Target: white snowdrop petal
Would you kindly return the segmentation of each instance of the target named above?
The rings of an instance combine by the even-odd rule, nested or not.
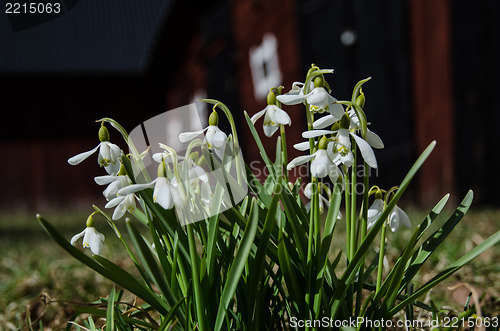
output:
[[[125,196],[119,196],[109,201],[105,206],[105,208],[112,208],[120,204],[125,198]]]
[[[74,245],[78,239],[79,240],[82,236],[83,237],[86,231],[86,229],[81,232],[75,235],[71,238],[70,243],[72,245]]]
[[[324,128],[332,126],[338,119],[337,119],[333,116],[329,114],[329,115],[324,116],[313,122],[313,128],[316,129],[324,129]]]
[[[269,125],[264,124],[263,126],[263,130],[264,134],[268,137],[272,137],[277,130],[278,130],[278,126],[276,125]]]
[[[368,129],[366,135],[366,141],[374,148],[380,149],[384,148],[384,144],[380,137],[376,134]]]
[[[118,176],[110,175],[105,175],[101,176],[98,176],[94,178],[94,181],[99,185],[106,185],[114,181],[118,178]]]
[[[208,128],[208,127],[201,130],[192,132],[188,132],[180,133],[179,136],[179,140],[184,143],[185,142],[190,141],[197,137],[199,135],[206,131]]]
[[[287,166],[287,169],[290,170],[295,167],[299,165],[303,164],[315,158],[315,154],[317,153],[315,153],[311,155],[306,155],[297,157],[290,161]]]
[[[253,124],[266,113],[267,107],[266,108],[258,112],[251,117],[251,120]]]
[[[296,143],[298,144],[293,145],[294,148],[301,151],[305,151],[310,149],[310,144],[307,140],[306,142]]]
[[[311,131],[306,131],[302,133],[302,137],[305,138],[314,138],[316,137],[334,133],[336,131],[324,130],[309,130]]]
[[[372,148],[371,147],[366,141],[354,134],[352,134],[352,136],[355,140],[358,147],[363,158],[368,165],[373,168],[377,168],[377,161],[374,153]]]
[[[81,153],[68,159],[68,163],[72,165],[76,165],[80,163],[86,159],[91,155],[94,154],[101,145],[100,143],[98,146],[91,150],[86,152]]]
[[[304,102],[308,95],[296,94],[285,94],[281,95],[278,95],[277,98],[280,103],[287,105],[294,105],[299,104]]]
[[[291,123],[291,119],[287,113],[283,110],[277,107],[276,106],[274,116],[275,122],[284,125],[290,125]]]
[[[151,181],[153,182],[142,184],[135,184],[129,185],[118,190],[117,194],[120,196],[127,196],[127,195],[141,191],[145,189],[153,187],[156,181],[156,180]],[[160,177],[158,178],[162,178],[164,177]]]

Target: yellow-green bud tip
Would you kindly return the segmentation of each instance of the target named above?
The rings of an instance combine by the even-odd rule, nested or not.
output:
[[[383,194],[381,190],[379,189],[378,189],[375,194],[375,199],[381,199],[383,198]]]
[[[157,173],[158,177],[166,177],[166,173],[165,164],[163,160],[159,165],[158,168]]]
[[[106,142],[110,140],[110,137],[108,129],[104,125],[104,123],[102,123],[101,127],[100,127],[98,135],[100,142]]]
[[[324,87],[324,79],[321,74],[320,76],[315,77],[314,82],[314,86],[317,87]]]
[[[276,103],[276,94],[272,91],[270,91],[267,96],[267,104],[270,105],[275,105]]]
[[[357,105],[358,104],[362,109],[364,107],[365,103],[365,97],[363,92],[361,88],[360,89],[359,93],[360,93],[357,97],[355,101]]]
[[[213,126],[217,126],[218,124],[218,115],[216,111],[214,110],[209,117],[209,125]]]
[[[323,136],[320,140],[318,144],[318,149],[321,149],[326,150],[327,148],[328,142],[328,138],[327,140],[326,136]]]
[[[88,218],[86,222],[86,226],[89,227],[94,227],[94,225],[93,214],[91,214]]]
[[[344,129],[349,129],[350,124],[350,120],[347,114],[344,114],[341,119],[340,122],[340,127]]]
[[[126,174],[126,170],[124,164],[123,166],[123,162],[122,164],[121,162],[120,169],[117,175],[120,176],[125,176]]]
[[[195,152],[190,153],[189,158],[194,162],[196,162],[199,158],[199,152],[197,151]]]

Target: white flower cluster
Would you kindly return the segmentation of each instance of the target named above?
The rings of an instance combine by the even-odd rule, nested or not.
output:
[[[166,210],[175,207],[188,208],[192,213],[201,205],[210,206],[212,199],[212,190],[209,184],[209,178],[205,170],[192,159],[188,153],[185,157],[177,156],[176,151],[161,143],[160,147],[165,151],[151,155],[158,164],[158,176],[149,182],[137,184],[132,182],[120,160],[124,155],[123,151],[116,145],[109,142],[109,133],[103,124],[99,132],[100,145],[90,151],[79,154],[69,159],[68,164],[76,165],[82,162],[99,149],[98,163],[106,169],[107,175],[95,177],[95,182],[99,185],[107,185],[102,195],[108,200],[105,208],[115,208],[111,220],[120,220],[127,212],[134,213],[136,208],[137,193],[153,187],[153,201]],[[228,139],[227,135],[219,129],[216,123],[212,120],[207,128],[194,132],[181,133],[179,138],[183,143],[194,139],[199,135],[206,131],[204,141],[198,140],[198,146],[206,146],[216,156],[222,159],[224,154],[226,143]],[[95,228],[93,220],[87,222],[87,228],[72,238],[70,243],[74,244],[79,238],[83,237],[83,247],[89,247],[94,254],[101,254],[104,238]],[[149,150],[140,155],[145,156]],[[190,192],[192,198],[187,198]],[[211,114],[211,119],[216,118]],[[137,162],[142,160],[131,160]]]

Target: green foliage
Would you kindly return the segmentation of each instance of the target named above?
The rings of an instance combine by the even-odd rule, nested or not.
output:
[[[299,196],[301,181],[293,184],[287,182],[288,175],[284,127],[276,143],[276,161],[270,160],[250,116],[244,114],[269,174],[262,184],[246,166],[250,194],[240,202],[230,205],[225,187],[218,185],[212,193],[208,216],[200,221],[184,225],[172,209],[166,210],[157,204],[151,187],[136,192],[142,211],[137,209],[132,213],[139,221],[125,220],[129,238],[124,238],[106,213],[95,207],[113,228],[136,268],[134,275],[108,259],[97,255],[90,257],[73,246],[43,217],[38,216],[40,223],[58,244],[75,258],[145,302],[125,311],[121,302],[122,291],[111,290],[105,307],[80,307],[77,312],[106,318],[106,330],[156,329],[161,330],[230,330],[234,329],[273,330],[294,328],[293,319],[311,321],[326,317],[332,320],[354,320],[360,317],[371,320],[390,320],[402,310],[412,319],[414,305],[433,310],[417,300],[478,255],[500,241],[500,230],[421,285],[414,281],[425,263],[466,214],[472,202],[473,195],[471,190],[449,218],[440,217],[449,197],[445,196],[412,231],[410,238],[386,276],[376,258],[372,264],[367,263],[378,236],[385,242],[385,229],[396,205],[420,168],[431,153],[436,143],[432,141],[417,160],[399,186],[386,192],[384,208],[368,230],[369,194],[367,173],[360,178],[344,164],[343,175],[332,181],[332,187],[327,194],[328,212],[322,216],[320,206],[323,198],[317,188],[326,183],[325,179],[312,177],[311,203],[307,206]],[[359,119],[359,126],[351,129],[353,161],[368,167],[359,156],[367,151],[355,150],[359,139],[368,137],[368,122],[362,105],[355,103],[367,78],[356,85],[351,100],[335,102],[347,106],[346,112]],[[123,156],[122,161],[131,183],[135,183],[134,169],[143,169],[137,150],[131,145],[132,157]],[[345,252],[336,242],[338,222],[345,222],[348,232]],[[231,120],[234,146],[238,152],[237,133],[229,109],[219,101],[205,100],[222,110]],[[306,78],[304,94],[308,94],[309,82],[333,71],[313,67]],[[238,171],[235,179],[229,171],[223,173],[227,182],[240,182],[242,174]],[[127,133],[112,119],[102,119],[118,129],[129,144]],[[364,192],[358,196],[350,189],[359,180],[364,186]],[[209,150],[203,150],[203,160],[218,162]],[[316,138],[310,138],[310,154],[316,153]],[[314,115],[305,101],[310,129]],[[88,319],[88,328],[94,329],[93,319]],[[338,219],[343,206],[346,215]],[[360,324],[354,329],[366,329],[366,325]],[[385,253],[383,246],[379,251],[383,259]],[[357,199],[362,202],[358,211]],[[329,140],[336,144],[335,136]]]

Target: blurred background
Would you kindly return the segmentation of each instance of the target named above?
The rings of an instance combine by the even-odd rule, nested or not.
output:
[[[267,90],[281,84],[287,92],[294,81],[303,81],[312,63],[336,71],[326,77],[335,98],[349,100],[356,81],[372,77],[363,87],[366,98],[365,110],[372,130],[380,135],[385,144],[385,149],[376,151],[379,168],[370,181],[386,188],[398,185],[421,151],[433,140],[437,140],[436,148],[411,185],[400,206],[409,211],[411,220],[423,218],[423,211],[449,191],[457,203],[471,187],[475,194],[472,211],[430,265],[424,278],[470,250],[498,229],[499,142],[497,126],[500,122],[500,109],[496,102],[500,81],[500,0],[286,0],[276,1],[254,0],[185,1],[175,0],[77,0],[37,1],[60,5],[60,13],[40,14],[6,13],[12,1],[3,0],[5,8],[0,15],[0,105],[3,127],[0,131],[1,172],[0,209],[0,325],[1,330],[17,330],[26,323],[26,312],[36,321],[40,316],[40,294],[48,293],[55,299],[88,302],[107,296],[112,284],[68,256],[47,236],[36,222],[34,213],[42,213],[68,238],[81,231],[94,203],[102,208],[106,202],[93,178],[104,174],[93,156],[78,166],[69,166],[67,159],[98,145],[98,119],[109,117],[115,119],[129,131],[157,115],[204,97],[221,100],[229,106],[239,127],[239,137],[247,163],[261,160],[243,115],[245,109],[251,116],[265,107]],[[448,286],[464,282],[488,291],[482,302],[485,316],[497,316],[500,311],[500,252],[498,247],[487,252],[433,293],[438,306],[455,302],[462,309],[468,293],[458,297]],[[307,127],[302,106],[285,107],[292,119],[292,126],[286,128],[290,159],[301,154],[290,147],[301,140],[301,134]],[[62,301],[45,313],[44,324],[61,330],[74,312]],[[100,219],[99,230],[106,233],[105,255],[124,264],[129,263],[112,231]],[[263,137],[261,120],[256,125],[270,156],[274,156],[276,136],[270,139]],[[407,232],[391,241],[390,256],[399,257],[397,247],[405,246]],[[118,132],[110,128],[111,140],[127,150]],[[229,133],[228,125],[221,120],[221,128]]]
[[[268,88],[282,84],[287,92],[294,81],[303,81],[311,64],[334,69],[335,73],[326,77],[337,99],[350,99],[352,89],[358,80],[371,76],[372,80],[365,84],[366,112],[372,130],[380,135],[387,147],[377,152],[379,169],[374,180],[388,188],[399,183],[418,155],[432,140],[437,140],[437,147],[413,184],[407,202],[426,206],[450,191],[458,201],[470,187],[475,190],[475,205],[496,205],[500,199],[496,187],[499,183],[497,129],[500,117],[497,101],[500,47],[500,2],[493,0],[474,1],[456,0],[282,0],[198,1],[152,0],[88,1],[65,0],[59,15],[37,16],[0,14],[0,105],[4,126],[0,133],[2,188],[0,195],[0,208],[4,211],[41,212],[54,209],[84,208],[91,211],[91,203],[105,204],[101,189],[91,178],[104,174],[92,157],[76,168],[67,164],[67,158],[96,146],[99,125],[93,121],[105,117],[114,118],[129,130],[155,115],[205,97],[221,100],[229,106],[237,121],[246,161],[261,160],[243,116],[244,109],[251,115],[265,107]],[[289,145],[302,141],[301,133],[306,127],[303,107],[286,107],[294,124],[286,130]],[[118,133],[110,129],[112,141],[125,148]],[[274,138],[263,140],[272,156],[274,152]],[[300,154],[296,151],[289,151],[290,158]]]

